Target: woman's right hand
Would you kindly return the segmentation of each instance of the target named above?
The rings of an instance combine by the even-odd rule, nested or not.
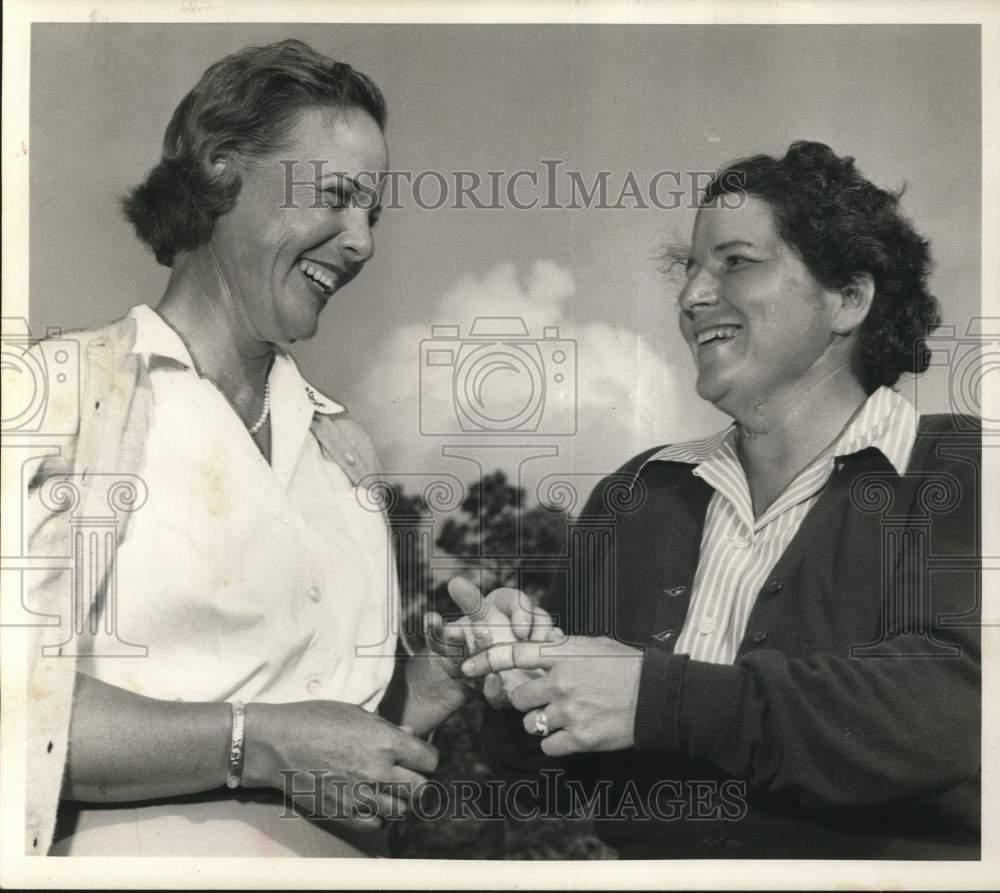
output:
[[[544,673],[510,668],[500,673],[490,673],[476,686],[458,669],[465,658],[486,650],[496,644],[526,641],[542,643],[563,638],[562,632],[554,627],[551,616],[542,608],[534,605],[526,594],[514,588],[497,588],[486,596],[470,581],[461,577],[453,577],[448,584],[449,594],[465,615],[447,624],[440,615],[432,611],[424,614],[428,645],[442,660],[449,673],[480,694],[490,706],[499,709],[510,705],[510,695],[518,687]]]
[[[246,705],[244,787],[270,787],[289,794],[305,815],[317,818],[325,816],[360,830],[377,830],[383,817],[400,815],[416,787],[437,764],[437,750],[398,727],[352,704],[317,700],[294,703]],[[78,673],[70,729],[70,743],[62,797],[74,801],[108,804],[175,797],[216,789],[225,784],[228,769],[232,719],[231,705],[224,702],[187,702],[149,698]]]
[[[439,755],[434,747],[380,717],[354,705],[331,701],[313,700],[293,703],[273,704],[250,703],[246,707],[243,785],[249,787],[273,787],[290,796],[304,816],[341,822],[361,830],[376,830],[384,819],[402,816],[415,790],[436,767]]]

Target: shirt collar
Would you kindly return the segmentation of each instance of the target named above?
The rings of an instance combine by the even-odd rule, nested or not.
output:
[[[686,465],[701,465],[719,452],[728,441],[736,439],[736,424],[710,435],[699,440],[689,440],[682,443],[671,444],[656,452],[646,460],[645,465],[651,462],[680,462]]]
[[[136,334],[132,352],[143,357],[148,364],[153,358],[169,359],[191,370],[194,366],[190,352],[176,331],[154,310],[147,305],[137,305],[129,310],[129,315],[136,323]]]
[[[725,429],[703,438],[666,446],[647,458],[642,467],[652,462],[672,462],[697,466],[704,463],[724,450],[731,448],[734,444],[737,430],[734,423]]]
[[[833,446],[832,454],[836,457],[848,456],[869,448],[878,449],[892,465],[899,476],[905,474],[916,435],[917,423],[915,407],[901,395],[884,385],[871,394]]]
[[[857,453],[867,448],[875,448],[882,452],[898,474],[905,474],[916,433],[916,416],[914,407],[904,397],[887,387],[881,387],[870,395],[832,447],[831,456],[842,457]],[[735,449],[737,429],[734,424],[719,432],[704,438],[667,446],[648,457],[641,468],[652,462],[673,462],[697,466],[730,453]]]
[[[130,310],[129,315],[136,323],[136,336],[132,352],[142,356],[151,366],[154,359],[169,360],[191,370],[195,368],[190,352],[178,333],[155,311],[147,305],[137,305]],[[272,370],[271,385],[275,388],[274,375],[276,371],[283,394],[304,394],[308,404],[314,413],[332,415],[346,412],[344,407],[324,395],[302,376],[292,356],[278,346],[276,353],[275,369]]]

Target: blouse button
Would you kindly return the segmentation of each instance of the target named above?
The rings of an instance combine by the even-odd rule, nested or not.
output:
[[[316,586],[311,586],[308,591],[308,594],[311,601],[315,603],[319,603],[322,597],[320,589]]]
[[[730,536],[730,542],[733,547],[737,549],[745,549],[751,545],[749,538],[742,536]]]
[[[714,617],[703,617],[699,623],[698,628],[698,632],[702,635],[708,635],[715,631],[716,627],[716,621]]]
[[[306,690],[311,694],[318,692],[321,686],[321,681],[316,677],[311,677],[306,684]]]

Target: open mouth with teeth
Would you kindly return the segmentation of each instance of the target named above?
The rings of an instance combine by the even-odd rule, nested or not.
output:
[[[309,284],[325,298],[330,297],[336,289],[336,278],[333,273],[320,265],[306,260],[299,260],[298,268]]]
[[[720,343],[732,340],[739,333],[740,327],[732,325],[723,325],[713,327],[702,332],[695,336],[699,347],[712,343]]]

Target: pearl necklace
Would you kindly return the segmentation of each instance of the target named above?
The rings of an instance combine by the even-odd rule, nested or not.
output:
[[[256,422],[249,428],[249,433],[253,436],[257,435],[265,423],[269,415],[270,409],[270,390],[269,379],[265,383],[265,389],[263,407],[260,415]]]

